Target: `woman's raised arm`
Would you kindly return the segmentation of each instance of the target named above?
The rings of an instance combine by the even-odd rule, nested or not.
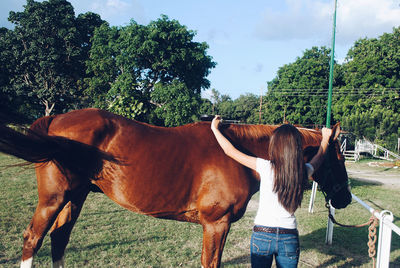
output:
[[[211,129],[213,132],[217,141],[225,153],[227,155],[241,164],[251,169],[256,170],[256,157],[251,156],[243,153],[234,147],[226,137],[220,132],[219,127],[221,120],[220,116],[217,115],[212,121],[211,124]]]

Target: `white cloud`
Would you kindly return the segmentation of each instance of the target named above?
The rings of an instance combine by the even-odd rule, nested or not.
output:
[[[400,10],[399,3],[392,0],[349,0],[338,5],[337,25],[339,40],[342,39],[346,41],[353,41],[357,39],[367,37],[371,38],[380,36],[385,32],[392,32],[392,28],[400,26]]]
[[[256,27],[256,36],[265,40],[277,41],[300,40],[319,40],[326,44],[330,43],[333,20],[334,1],[318,0],[285,0],[285,9],[279,11],[266,8]],[[340,44],[349,44],[360,38],[367,37],[376,37],[386,32],[392,32],[392,28],[400,26],[400,11],[399,2],[394,0],[338,0],[337,19],[337,37],[336,42]]]
[[[136,0],[95,0],[91,5],[91,10],[101,15],[102,18],[109,22],[113,25],[120,25],[127,24],[132,19],[140,23],[144,23],[145,21],[144,9],[142,5]]]
[[[269,40],[281,40],[306,39],[320,37],[321,33],[325,36],[325,31],[330,22],[330,13],[328,4],[309,0],[285,0],[286,6],[284,10],[275,10],[268,8],[265,10],[260,21],[257,26],[256,31],[256,36]]]

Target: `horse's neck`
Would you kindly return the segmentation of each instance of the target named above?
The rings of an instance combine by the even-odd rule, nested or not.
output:
[[[303,137],[303,147],[305,148],[311,146],[319,146],[322,139],[322,137],[321,132],[313,129],[299,128],[298,129]]]
[[[267,159],[268,153],[268,146],[270,138],[274,130],[278,126],[270,125],[230,125],[224,130],[224,134],[228,136],[234,145],[245,153],[255,156],[260,157]]]

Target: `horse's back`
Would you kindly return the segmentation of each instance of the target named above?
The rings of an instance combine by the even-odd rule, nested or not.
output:
[[[48,129],[48,135],[60,136],[91,145],[103,147],[100,145],[114,133],[114,129],[113,118],[118,116],[116,116],[103,110],[90,108],[90,109],[77,110],[55,116],[52,121]]]
[[[171,128],[157,127],[124,118],[102,110],[94,109],[85,109],[71,112],[54,117],[48,129],[49,135],[61,136],[97,147],[121,159],[125,164],[106,163],[101,173],[93,182],[108,196],[113,200],[124,207],[136,212],[154,216],[195,222],[199,222],[199,211],[207,212],[214,218],[216,211],[216,206],[218,202],[222,213],[228,209],[237,210],[233,213],[237,215],[248,200],[250,190],[249,171],[225,155],[216,142],[211,132],[209,123],[195,123],[183,126]],[[236,209],[234,203],[241,203]]]

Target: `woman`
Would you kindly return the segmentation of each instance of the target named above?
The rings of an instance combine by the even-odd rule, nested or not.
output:
[[[211,128],[220,146],[227,155],[245,166],[258,172],[260,176],[260,200],[251,239],[251,261],[252,267],[271,267],[274,255],[278,267],[297,267],[300,250],[296,219],[294,213],[301,203],[303,197],[304,187],[308,179],[322,162],[328,146],[331,133],[331,129],[323,128],[321,145],[317,153],[309,163],[304,164],[301,134],[294,126],[287,124],[281,126],[276,129],[271,137],[268,150],[270,161],[245,154],[235,148],[218,129],[221,119],[216,115],[211,124]]]

